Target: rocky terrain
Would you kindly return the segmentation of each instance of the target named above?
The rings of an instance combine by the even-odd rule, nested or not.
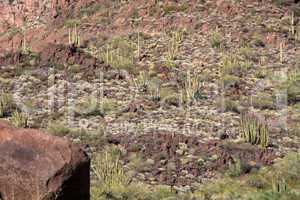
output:
[[[300,2],[289,0],[210,0],[115,0],[31,1],[14,0],[0,2],[0,117],[17,127],[39,129],[50,134],[68,139],[77,144],[91,156],[91,199],[198,199],[202,200],[253,199],[299,199],[300,193],[300,42]]]

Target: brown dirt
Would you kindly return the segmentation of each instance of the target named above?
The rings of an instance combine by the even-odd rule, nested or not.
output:
[[[127,153],[123,156],[123,160],[127,165],[130,161],[131,154],[137,154],[145,160],[149,159],[154,160],[154,164],[146,169],[142,168],[137,170],[142,173],[146,171],[150,177],[154,177],[156,181],[158,181],[163,184],[174,185],[188,185],[200,179],[198,177],[208,178],[212,178],[218,173],[224,173],[231,163],[233,163],[235,159],[240,159],[243,163],[247,164],[249,168],[248,173],[253,168],[258,168],[263,165],[270,165],[276,157],[275,151],[271,149],[263,149],[259,147],[246,144],[230,143],[218,140],[203,141],[201,137],[197,136],[190,136],[177,134],[163,133],[155,133],[151,134],[145,134],[136,136],[132,135],[118,135],[112,136],[108,139],[110,143],[118,145],[125,149]],[[178,154],[177,150],[179,150],[181,145],[186,145],[186,148],[183,154]],[[167,165],[174,162],[175,168],[170,169]],[[190,177],[185,176],[185,170],[193,176]],[[203,163],[200,162],[199,159],[203,159]],[[162,168],[166,170],[158,170]],[[188,159],[186,162],[182,161]]]

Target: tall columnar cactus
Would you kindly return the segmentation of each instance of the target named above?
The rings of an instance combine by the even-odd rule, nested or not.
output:
[[[77,27],[75,24],[74,27],[71,29],[69,29],[69,44],[70,46],[74,45],[75,47],[79,47],[80,45],[80,36],[78,32]]]
[[[260,128],[260,143],[262,146],[262,147],[266,148],[268,146],[269,142],[269,134],[267,126],[264,124],[262,124]]]
[[[269,142],[269,133],[267,125],[259,121],[259,120],[252,116],[248,116],[244,115],[246,116],[242,116],[241,122],[241,126],[242,130],[241,136],[245,141],[250,143],[254,145],[258,145],[259,143],[262,147],[266,148],[268,146]]]

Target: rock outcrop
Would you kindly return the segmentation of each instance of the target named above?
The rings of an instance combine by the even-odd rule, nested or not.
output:
[[[13,128],[6,123],[0,120],[0,197],[4,200],[63,200],[89,200],[90,178],[90,161],[87,155],[80,147],[69,142],[68,140],[45,134],[37,130],[29,129],[17,129]]]

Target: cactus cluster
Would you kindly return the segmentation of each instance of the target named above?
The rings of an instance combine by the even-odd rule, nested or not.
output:
[[[10,120],[12,124],[16,127],[21,128],[27,128],[28,126],[28,118],[26,114],[16,111],[12,114],[12,116]]]
[[[191,71],[189,70],[187,70],[186,75],[186,77],[184,81],[183,89],[181,97],[182,101],[183,102],[187,104],[193,103],[195,101],[201,98],[202,97],[200,91],[200,78],[198,74],[191,73]]]
[[[77,29],[77,26],[76,23],[72,29],[69,29],[69,44],[70,46],[74,45],[75,47],[79,47],[80,45],[80,36]]]
[[[241,120],[242,133],[241,136],[245,141],[250,143],[254,145],[258,145],[259,143],[262,147],[266,148],[268,146],[269,142],[269,132],[268,128],[266,124],[259,121],[259,120],[252,116],[248,116],[244,115]]]
[[[287,185],[285,180],[284,178],[279,181],[274,182],[276,181],[274,181],[272,185],[273,191],[273,192],[280,193],[280,194],[285,192],[286,190],[287,192]]]
[[[9,113],[13,108],[13,98],[11,94],[3,93],[0,96],[0,118],[3,117]]]

